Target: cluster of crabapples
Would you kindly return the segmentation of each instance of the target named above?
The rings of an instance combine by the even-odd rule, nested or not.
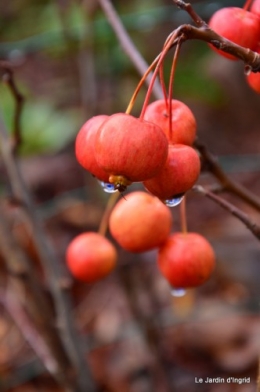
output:
[[[134,182],[143,183],[146,191],[136,191],[125,194],[113,208],[108,220],[109,233],[120,247],[133,253],[158,249],[158,268],[174,289],[200,286],[209,278],[215,266],[215,256],[212,247],[204,237],[196,233],[186,233],[176,232],[171,235],[172,223],[172,215],[169,207],[180,202],[184,195],[196,182],[200,173],[200,158],[196,150],[192,147],[196,134],[196,121],[192,112],[183,102],[173,99],[170,103],[165,100],[158,100],[149,104],[142,119],[125,113],[118,113],[110,116],[100,115],[91,118],[82,127],[76,137],[75,148],[76,157],[81,166],[98,179],[107,190],[124,192],[129,185]],[[87,232],[79,235],[71,241],[67,249],[66,258],[69,269],[75,278],[90,283],[103,278],[116,267],[117,253],[114,244],[103,235],[93,232]],[[171,123],[172,133],[168,130]]]
[[[141,80],[125,113],[118,113],[111,115],[99,115],[91,118],[81,128],[76,138],[75,149],[76,157],[80,165],[100,181],[107,192],[123,192],[134,182],[142,183],[146,190],[127,193],[114,205],[107,222],[112,237],[119,246],[130,252],[143,252],[157,248],[157,262],[160,271],[174,289],[182,289],[199,286],[210,277],[215,265],[215,254],[209,242],[202,235],[184,230],[180,232],[172,232],[172,215],[168,207],[180,203],[186,192],[192,188],[198,179],[201,167],[199,155],[193,147],[196,135],[196,121],[192,112],[184,103],[172,98],[172,85],[180,41],[174,32],[166,39],[162,51],[149,68]],[[260,0],[247,0],[243,8],[233,7],[225,7],[214,13],[209,22],[209,27],[220,36],[217,47],[211,45],[212,49],[231,60],[235,60],[238,46],[260,53]],[[81,234],[72,240],[67,249],[66,257],[68,266],[73,276],[83,281],[91,283],[103,278],[115,268],[117,260],[116,246],[102,234],[93,232]],[[154,67],[154,74],[151,80],[140,117],[136,118],[130,112],[137,93],[145,78]],[[171,71],[168,93],[165,88],[163,73],[163,62],[167,53],[175,44],[176,49]],[[164,98],[148,104],[155,77],[159,74]],[[256,73],[252,72],[247,75],[247,81],[255,91],[260,92],[260,72]],[[231,54],[224,50],[228,40],[233,42],[228,46],[235,49]]]
[[[231,41],[236,44],[254,51],[260,54],[260,0],[247,0],[243,8],[235,7],[225,7],[215,12],[212,16],[209,22],[209,27],[221,36]],[[246,79],[249,85],[255,92],[260,93],[260,72],[250,72],[246,75]],[[219,50],[212,46],[212,49],[217,51],[221,55],[232,60],[237,60],[236,57],[226,52]]]

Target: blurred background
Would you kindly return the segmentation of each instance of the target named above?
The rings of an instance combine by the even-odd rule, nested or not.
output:
[[[259,316],[260,294],[260,243],[243,224],[211,201],[190,191],[187,196],[188,229],[203,234],[212,244],[217,254],[217,267],[211,279],[199,289],[187,291],[182,298],[172,297],[170,288],[157,269],[155,252],[134,255],[118,249],[120,257],[116,271],[96,285],[87,285],[72,280],[70,289],[73,305],[73,317],[82,340],[86,345],[86,356],[97,384],[103,391],[120,392],[208,391],[217,392],[235,391],[244,392],[255,392],[260,344],[260,320]],[[97,0],[61,0],[53,1],[13,0],[0,3],[0,64],[11,66],[18,89],[25,99],[21,120],[23,142],[19,148],[19,162],[24,179],[31,193],[64,275],[69,279],[64,260],[65,249],[72,238],[83,231],[97,230],[109,196],[94,178],[79,166],[74,155],[74,139],[82,124],[93,115],[124,112],[141,76],[122,49]],[[174,81],[174,98],[181,100],[192,109],[198,124],[198,137],[218,159],[219,164],[228,174],[256,194],[260,195],[260,124],[259,117],[260,97],[247,86],[243,63],[227,60],[217,55],[204,42],[188,41],[182,46]],[[0,301],[0,392],[62,391],[43,368],[39,360],[8,312]],[[156,57],[169,33],[182,24],[190,23],[190,15],[180,10],[169,0],[117,1],[112,2],[136,46],[149,64]],[[11,208],[8,214],[12,224],[12,234],[33,261],[41,283],[48,289],[48,283],[41,269],[32,240],[33,233],[25,229],[22,214]],[[6,84],[0,83],[0,106],[7,128],[12,132],[14,118],[15,102]],[[217,9],[225,6],[243,6],[243,1],[227,1],[190,1],[194,8],[206,22]],[[196,384],[195,377],[250,378],[250,382],[232,383]],[[235,197],[225,194],[224,196],[260,224],[259,212]],[[10,185],[2,159],[0,165],[0,190],[2,201],[10,195]],[[139,115],[146,92],[144,87],[138,97],[132,113]],[[174,220],[173,230],[180,230],[179,206],[172,209]],[[208,185],[215,184],[215,179],[206,172],[201,175],[200,182]],[[0,250],[0,284],[7,281]],[[165,61],[165,77],[167,81],[172,59],[170,54]],[[137,184],[128,191],[142,188]],[[1,77],[4,68],[0,67]]]

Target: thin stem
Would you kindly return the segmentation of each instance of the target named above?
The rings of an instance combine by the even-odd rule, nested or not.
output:
[[[166,88],[164,79],[163,68],[163,61],[162,63],[159,70],[159,75],[160,83],[162,88],[165,104],[166,109],[168,112],[168,97]]]
[[[142,120],[144,116],[147,105],[148,105],[152,90],[159,70],[161,65],[162,65],[164,59],[169,50],[175,42],[177,35],[176,31],[175,33],[171,35],[170,39],[168,39],[166,44],[163,48],[162,53],[161,51],[159,59],[158,61],[153,75],[145,98],[140,116],[140,120]]]
[[[156,57],[151,64],[147,69],[139,82],[131,98],[125,113],[128,114],[131,112],[134,105],[134,103],[139,92],[144,83],[147,78],[149,74],[155,66],[157,61],[158,61],[160,55]]]
[[[252,3],[252,0],[247,0],[244,5],[243,8],[245,11],[249,11],[248,10],[250,7]]]
[[[121,194],[120,192],[115,192],[117,193],[113,193],[109,198],[104,212],[100,223],[98,233],[104,236],[105,236],[107,231],[109,218],[111,213],[114,206]]]
[[[216,158],[213,154],[209,152],[205,145],[195,140],[194,146],[198,149],[202,158],[207,166],[207,170],[213,174],[218,180],[222,185],[225,190],[230,192],[237,196],[244,201],[259,211],[260,211],[260,198],[256,195],[251,192],[245,187],[242,184],[238,183],[230,178],[228,176],[223,170],[218,163]]]
[[[168,100],[168,106],[169,126],[169,135],[168,135],[170,143],[172,140],[172,103],[173,91],[173,87],[174,77],[177,65],[177,61],[179,56],[181,45],[181,38],[180,38],[177,43],[171,68],[170,75],[169,83]]]
[[[186,205],[186,195],[184,195],[182,202],[180,204],[180,211],[181,229],[182,233],[186,233],[185,234],[188,232],[187,223]]]
[[[15,103],[15,108],[13,126],[13,147],[14,151],[17,151],[18,147],[21,145],[22,141],[21,117],[24,103],[24,97],[22,93],[20,92],[14,79],[13,70],[5,65],[3,66],[4,72],[4,73],[2,77],[3,82],[8,86],[11,93],[14,99]],[[1,67],[1,62],[0,65]]]
[[[250,230],[257,239],[260,239],[260,227],[258,224],[251,220],[249,216],[229,202],[225,200],[219,196],[208,190],[204,187],[199,185],[195,185],[192,189],[204,195],[214,201],[218,204],[223,208],[228,211],[242,222],[244,223],[246,227]]]

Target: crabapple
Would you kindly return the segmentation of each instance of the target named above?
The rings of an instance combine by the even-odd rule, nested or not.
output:
[[[101,279],[108,275],[115,267],[117,259],[117,253],[115,247],[110,241],[100,234],[95,232],[86,232],[79,235],[72,240],[68,246],[66,253],[66,259],[67,265],[72,275],[76,278],[87,283],[92,283]]]
[[[172,224],[172,216],[169,208],[156,197],[145,192],[139,191],[135,191],[127,195],[118,202],[112,211],[109,220],[109,227],[112,237],[118,242],[122,248],[132,252],[143,252],[160,246],[167,238],[169,236]]]
[[[99,115],[91,118],[87,121],[84,124],[81,128],[76,137],[75,144],[75,154],[77,160],[83,168],[87,170],[101,181],[108,182],[109,177],[108,173],[103,170],[98,164],[95,158],[94,151],[95,139],[97,130],[101,125],[108,117],[107,115]]]
[[[177,232],[168,237],[167,241],[159,248],[158,258],[157,260],[159,269],[164,277],[165,277],[174,288],[186,288],[199,286],[205,282],[210,276],[215,266],[215,254],[213,249],[209,242],[200,234],[191,232],[187,233]]]
[[[258,43],[260,36],[260,20],[259,16],[242,8],[234,7],[225,7],[215,12],[208,23],[209,27],[213,30],[218,34],[240,46],[254,50]],[[238,58],[230,54],[217,49],[211,45],[211,48],[216,51],[223,56],[230,59],[235,60]]]
[[[109,175],[109,181],[116,186],[123,184],[127,185],[134,181],[138,182],[153,177],[160,171],[167,159],[168,147],[168,142],[166,136],[159,126],[149,122],[143,121],[128,114],[122,113],[117,113],[106,119],[97,132],[95,147],[95,157],[98,163]]]
[[[260,93],[260,74],[258,71],[257,73],[251,72],[250,74],[246,76],[246,79],[249,85],[255,92]]]
[[[180,101],[172,98],[171,104],[172,130],[170,138],[169,125],[169,113],[167,109],[165,100],[161,99],[153,102],[147,106],[144,117],[145,120],[152,122],[160,126],[170,140],[170,143],[174,144],[178,143],[183,144],[192,145],[195,139],[196,133],[196,127],[197,127],[195,118],[192,112],[187,105]]]
[[[165,165],[158,175],[150,179],[143,182],[146,189],[154,195],[163,200],[170,200],[183,194],[187,191],[194,185],[198,178],[200,173],[200,159],[198,154],[195,149],[189,146],[181,144],[175,144],[173,145],[169,145],[168,157]]]

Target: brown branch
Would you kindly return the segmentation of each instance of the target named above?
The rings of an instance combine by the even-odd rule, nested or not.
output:
[[[8,173],[14,198],[20,201],[23,207],[22,210],[24,214],[25,222],[31,227],[34,234],[33,240],[46,275],[46,279],[49,284],[50,291],[53,298],[56,311],[57,323],[65,349],[77,373],[75,382],[78,384],[79,391],[84,392],[94,392],[96,389],[91,373],[85,358],[85,354],[72,318],[72,309],[70,296],[66,289],[64,291],[59,283],[61,279],[59,267],[54,250],[48,240],[41,223],[38,217],[30,195],[28,190],[21,175],[18,163],[14,156],[5,126],[0,115],[0,148],[3,160]]]
[[[39,346],[33,344],[37,341],[25,333],[25,338],[31,343],[33,348],[38,354],[44,365],[52,374],[60,385],[69,387],[72,381],[69,377],[69,370],[71,366],[65,351],[64,351],[60,337],[54,325],[54,316],[47,298],[39,282],[39,278],[35,272],[34,266],[13,238],[9,221],[7,219],[4,207],[0,206],[0,244],[1,254],[5,262],[6,268],[10,275],[9,280],[11,284],[8,289],[8,293],[3,298],[3,302],[7,309],[19,326],[23,333],[26,332],[23,328],[23,323],[21,319],[26,318],[25,313],[26,311],[22,309],[22,304],[18,304],[23,296],[26,298],[26,307],[39,331],[42,337],[39,341]],[[15,310],[14,297],[15,295],[18,308]],[[35,330],[34,335],[39,333]],[[16,318],[16,311],[19,313]],[[11,294],[11,287],[13,292]]]
[[[115,33],[119,42],[120,42],[122,48],[127,55],[130,59],[141,76],[147,71],[148,65],[140,53],[135,46],[133,42],[127,32],[110,0],[98,0],[99,3],[107,19]],[[156,82],[153,89],[154,96],[161,98],[163,97],[162,92],[160,85]],[[146,80],[147,85],[149,85],[151,78],[151,74]]]
[[[13,124],[13,148],[15,152],[22,142],[21,116],[24,103],[24,97],[18,88],[14,78],[13,70],[3,62],[0,62],[0,66],[3,70],[2,81],[8,86],[11,93],[14,99],[15,103],[15,110]]]
[[[236,217],[250,230],[257,239],[260,239],[260,226],[251,220],[249,216],[229,202],[225,200],[219,196],[206,189],[205,187],[199,185],[195,185],[192,189],[198,192],[215,201],[216,203]]]
[[[247,188],[228,177],[228,176],[223,170],[218,163],[217,158],[212,155],[207,149],[205,145],[197,141],[195,141],[194,145],[200,153],[202,158],[206,164],[206,169],[212,173],[218,180],[222,185],[224,190],[228,191],[233,194],[237,196],[241,199],[246,202],[259,211],[260,211],[260,198],[248,190]]]
[[[204,41],[212,45],[218,49],[230,54],[242,60],[245,64],[247,71],[260,72],[260,55],[257,53],[247,48],[238,45],[218,34],[214,30],[210,29],[206,22],[202,20],[189,3],[186,3],[182,0],[173,0],[174,3],[180,8],[186,11],[190,15],[196,26],[188,25],[183,25],[178,28],[178,36],[183,35],[187,39],[196,39]]]
[[[206,22],[198,15],[192,7],[190,3],[186,3],[182,0],[173,0],[174,3],[181,9],[187,12],[190,16],[194,22],[197,27],[203,27],[207,26]]]

